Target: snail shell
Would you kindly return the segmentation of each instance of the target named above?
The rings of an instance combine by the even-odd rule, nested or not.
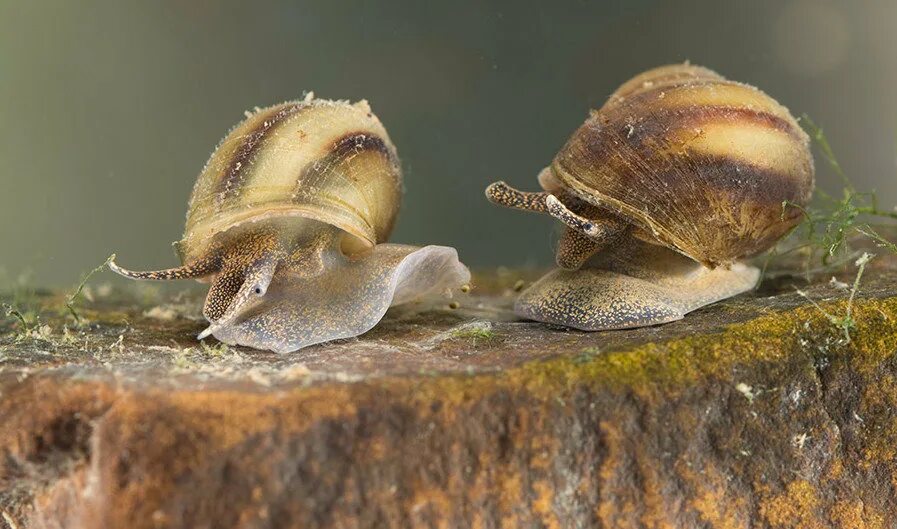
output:
[[[338,227],[351,237],[344,242],[346,251],[352,254],[387,240],[398,214],[402,190],[402,177],[396,150],[383,126],[365,100],[354,104],[318,99],[282,103],[256,111],[232,129],[216,148],[197,179],[190,199],[184,236],[176,246],[185,263],[206,252],[215,238],[240,224],[278,217],[304,217]]]
[[[557,247],[556,260],[561,269],[550,272],[520,295],[514,309],[522,317],[587,330],[617,329],[664,323],[682,318],[689,311],[751,289],[759,279],[759,270],[737,260],[765,251],[799,223],[814,186],[814,167],[807,137],[785,107],[752,86],[728,80],[708,69],[686,63],[651,69],[626,82],[574,132],[550,165],[537,176],[542,192],[522,192],[498,181],[485,190],[490,201],[508,207],[548,214],[567,225]]]
[[[374,327],[389,307],[469,283],[470,273],[459,261],[455,249],[441,246],[418,247],[385,243],[395,223],[402,195],[402,176],[396,151],[384,128],[365,101],[354,103],[308,99],[284,103],[252,112],[223,139],[199,175],[190,198],[184,235],[175,245],[184,265],[166,270],[140,272],[127,270],[111,262],[113,271],[133,279],[159,280],[191,278],[211,283],[203,312],[211,325],[198,338],[213,335],[223,342],[284,352],[335,339],[356,336]]]
[[[678,64],[651,69],[623,84],[570,138],[551,163],[551,173],[558,183],[580,199],[613,212],[646,231],[651,238],[699,262],[711,267],[765,251],[802,220],[800,207],[809,201],[814,185],[814,170],[808,137],[785,107],[755,87],[725,79],[707,68],[686,64]]]

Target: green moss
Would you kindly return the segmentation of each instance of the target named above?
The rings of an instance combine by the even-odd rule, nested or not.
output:
[[[222,357],[231,352],[228,345],[220,342],[213,344],[208,344],[205,340],[200,342],[200,345],[203,353],[209,357],[218,358]]]
[[[875,193],[858,191],[839,163],[821,127],[817,126],[808,115],[802,115],[801,122],[829,167],[842,180],[843,186],[839,193],[830,194],[821,189],[816,189],[814,199],[810,205],[789,202],[782,202],[782,217],[787,216],[789,208],[799,209],[804,220],[768,252],[761,274],[764,278],[772,262],[798,258],[802,260],[805,278],[809,281],[817,262],[821,264],[815,271],[827,271],[844,268],[856,257],[854,245],[858,243],[867,248],[870,242],[888,252],[897,253],[897,244],[891,235],[885,236],[881,229],[890,234],[894,233],[893,221],[897,219],[897,211],[880,207]],[[848,317],[838,322],[845,334],[849,334],[852,323]],[[798,261],[792,261],[786,268],[794,268]]]
[[[589,386],[606,390],[632,392],[647,399],[666,398],[696,385],[700,380],[710,377],[730,379],[736,367],[764,363],[775,364],[797,355],[810,371],[820,363],[842,358],[858,373],[868,373],[879,369],[883,360],[897,354],[897,298],[880,299],[858,299],[853,302],[853,314],[857,322],[851,343],[845,342],[839,328],[834,327],[815,307],[807,306],[763,316],[748,322],[731,325],[720,332],[643,345],[634,348],[600,353],[593,352],[526,363],[497,374],[460,375],[407,379],[389,377],[382,380],[380,387],[389,391],[408,392],[410,400],[426,406],[435,401],[455,404],[474,401],[503,388],[513,392],[524,391],[543,401],[562,399],[576,387]],[[847,300],[819,304],[827,310],[835,313],[846,310]]]
[[[77,310],[75,306],[84,289],[85,286],[93,275],[107,268],[114,259],[116,254],[112,254],[100,265],[96,267],[83,276],[80,282],[74,291],[66,298],[65,305],[69,312],[75,320],[76,324],[80,325],[82,322],[82,317]]]
[[[496,334],[493,330],[491,322],[485,321],[478,321],[463,325],[451,331],[449,336],[453,339],[470,340],[474,346],[479,342],[485,341],[487,342],[496,338]]]
[[[574,362],[580,364],[589,362],[593,360],[596,356],[600,354],[600,349],[597,347],[587,347],[582,349],[579,354],[574,357]]]
[[[453,338],[490,339],[494,338],[495,334],[491,329],[479,328],[467,329],[451,333]]]
[[[15,306],[3,303],[2,308],[5,316],[13,318],[18,322],[20,332],[23,332],[27,333],[31,327],[37,322],[37,314],[22,311]]]
[[[806,256],[805,265],[808,274],[811,261],[820,256],[824,269],[849,262],[852,254],[851,243],[859,239],[868,238],[881,248],[897,253],[897,244],[882,235],[872,227],[871,223],[891,222],[897,218],[897,212],[880,208],[875,193],[858,191],[839,163],[821,127],[817,126],[809,116],[803,114],[801,122],[830,168],[842,180],[843,188],[839,194],[829,194],[818,188],[812,206],[807,207],[785,201],[782,205],[783,217],[791,206],[801,210],[804,215],[804,221],[799,228],[800,236],[798,240],[785,240],[780,246],[790,246],[789,250],[779,251],[778,246],[772,250],[772,256],[776,257],[796,251],[804,252]]]
[[[188,348],[179,351],[171,357],[171,364],[176,368],[184,371],[188,371],[198,367],[199,365],[196,360],[197,356],[192,348]]]
[[[848,355],[857,370],[874,369],[883,359],[897,352],[897,299],[854,301],[852,311],[855,322],[854,340],[849,345],[843,341],[840,329],[830,324],[823,314],[812,307],[805,307],[761,317],[749,322],[729,326],[721,333],[683,338],[663,343],[652,343],[631,349],[595,355],[584,363],[582,355],[526,364],[507,373],[508,377],[538,393],[551,394],[578,383],[593,383],[639,391],[673,391],[685,388],[706,377],[728,377],[735,365],[782,360],[789,355],[808,354],[813,362],[839,354]],[[849,301],[844,300],[819,305],[831,313],[845,313]],[[812,344],[835,344],[831,347],[813,349]],[[804,336],[812,338],[811,347],[801,343]]]
[[[842,315],[836,315],[831,313],[823,308],[803,291],[797,289],[797,293],[806,299],[824,315],[834,326],[842,331],[848,344],[851,340],[851,332],[856,326],[856,321],[854,320],[852,312],[854,299],[859,290],[859,285],[867,264],[874,258],[874,254],[864,253],[856,262],[858,270],[851,288],[845,311]]]

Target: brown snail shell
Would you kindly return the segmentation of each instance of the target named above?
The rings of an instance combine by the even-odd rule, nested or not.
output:
[[[765,251],[802,220],[799,207],[808,204],[814,185],[814,168],[808,137],[785,107],[755,87],[728,80],[708,69],[686,63],[650,69],[623,84],[570,138],[550,165],[553,177],[579,199],[612,211],[647,232],[659,242],[699,262],[711,267]]]
[[[287,352],[325,341],[359,335],[374,327],[389,307],[469,283],[470,275],[453,248],[437,246],[418,247],[385,243],[395,223],[402,195],[402,176],[396,151],[385,129],[364,100],[354,104],[308,98],[250,112],[220,143],[198,177],[190,199],[184,236],[176,245],[184,265],[172,269],[142,272],[126,270],[111,262],[111,269],[129,278],[150,280],[193,279],[211,283],[203,312],[211,325],[198,338],[212,335],[226,343]]]

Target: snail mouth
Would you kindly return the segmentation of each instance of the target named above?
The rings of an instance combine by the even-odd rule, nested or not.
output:
[[[210,322],[209,326],[196,336],[198,340],[202,340],[210,336],[211,336],[235,322],[244,311],[242,310],[229,310],[218,319]]]
[[[198,340],[202,340],[210,336],[219,330],[216,325],[212,324],[196,336]]]
[[[232,326],[249,317],[256,311],[252,310],[262,305],[262,298],[251,298],[237,304],[218,319],[210,322],[209,326],[196,336],[198,340],[202,340]]]

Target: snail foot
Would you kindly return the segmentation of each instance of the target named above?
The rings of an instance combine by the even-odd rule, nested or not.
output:
[[[721,267],[712,270],[696,264],[687,274],[678,269],[675,274],[654,278],[636,277],[622,273],[595,268],[572,270],[555,269],[544,276],[521,294],[515,305],[515,312],[521,317],[546,323],[556,324],[587,331],[623,329],[662,324],[682,319],[685,314],[703,306],[728,298],[752,289],[758,281],[760,272],[757,268],[736,262],[728,269]]]

